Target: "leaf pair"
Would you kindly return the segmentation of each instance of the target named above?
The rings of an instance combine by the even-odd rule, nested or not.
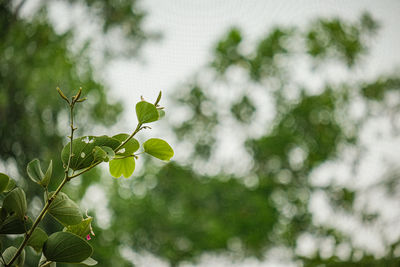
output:
[[[52,174],[52,161],[50,161],[49,165],[44,175],[43,172],[41,168],[40,163],[38,159],[35,159],[28,163],[27,167],[27,171],[28,175],[32,181],[46,188],[48,185],[50,181]]]

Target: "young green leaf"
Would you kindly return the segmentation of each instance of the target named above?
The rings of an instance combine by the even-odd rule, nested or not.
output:
[[[47,188],[48,185],[50,181],[52,174],[52,160],[51,160],[44,176],[40,182],[40,183],[43,187]]]
[[[135,168],[135,161],[133,157],[128,157],[126,158],[116,158],[110,161],[109,165],[109,169],[110,173],[113,177],[118,178],[122,175],[126,178],[130,177],[133,173]]]
[[[173,149],[170,146],[167,142],[161,139],[156,138],[152,138],[148,140],[143,144],[143,145],[145,152],[159,159],[164,160],[169,160],[173,157],[174,153]]]
[[[117,151],[117,155],[126,156],[133,155],[133,153],[137,151],[139,149],[140,145],[138,141],[136,139],[132,138],[129,141]],[[125,141],[129,136],[128,134],[122,133],[123,134],[119,134],[112,137],[113,138],[121,142],[121,143]]]
[[[36,183],[40,184],[40,181],[43,179],[44,175],[41,168],[40,163],[38,159],[33,159],[35,160],[30,161],[27,166],[27,173],[31,180]]]
[[[47,241],[48,237],[46,233],[39,227],[37,227],[34,231],[32,235],[28,241],[27,245],[32,247],[37,253],[40,253],[42,250],[44,243]]]
[[[6,174],[0,173],[0,193],[4,191],[7,187],[9,183],[10,179]]]
[[[93,219],[92,217],[88,217],[80,222],[80,223],[75,225],[71,225],[67,226],[64,230],[68,232],[70,232],[79,236],[83,238],[90,234],[91,230],[91,223]]]
[[[10,247],[9,247],[3,252],[2,256],[6,263],[7,264],[9,263],[17,251],[17,248],[16,248],[12,246]],[[25,258],[25,250],[23,250],[16,260],[15,260],[11,266],[16,267],[20,267],[24,266]]]
[[[155,106],[155,105],[145,101],[141,101],[136,104],[136,113],[138,120],[138,122],[142,124],[147,123],[153,122],[158,120],[159,119],[159,115],[156,107]]]
[[[51,204],[48,211],[51,215],[64,225],[75,225],[80,223],[83,219],[83,217],[80,209],[76,203],[70,199],[67,195],[62,192],[60,192]],[[51,192],[50,196],[53,194]]]
[[[90,244],[80,237],[74,234],[67,232],[56,232],[49,236],[43,247],[43,253],[48,261],[62,262],[69,263],[78,263],[83,261],[90,257],[93,253],[93,249]]]
[[[110,137],[106,136],[86,136],[73,140],[72,145],[73,147],[71,160],[70,165],[71,170],[78,170],[86,168],[93,164],[95,160],[94,156],[95,148],[96,146],[101,147],[105,146],[111,148],[112,150],[116,148],[120,145],[120,141]],[[68,164],[68,161],[70,149],[70,142],[62,149],[61,156],[63,162],[65,166]]]
[[[7,195],[3,202],[3,208],[5,208],[9,214],[10,213],[14,212],[20,219],[23,219],[26,213],[27,207],[26,197],[24,191],[20,188],[15,188]]]

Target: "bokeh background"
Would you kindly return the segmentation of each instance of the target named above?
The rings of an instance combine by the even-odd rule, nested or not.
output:
[[[58,86],[70,95],[81,86],[88,100],[77,113],[78,135],[130,133],[136,125],[134,106],[141,96],[153,102],[159,90],[163,91],[162,105],[166,107],[166,117],[151,130],[140,134],[137,138],[163,137],[174,147],[175,157],[171,163],[163,163],[142,156],[132,177],[115,179],[110,176],[106,166],[93,170],[64,189],[94,220],[95,237],[90,241],[100,266],[400,266],[400,189],[399,178],[400,140],[399,136],[400,82],[400,1],[253,1],[231,0],[206,1],[60,0],[2,0],[0,6],[0,171],[9,174],[26,191],[32,216],[38,215],[42,204],[42,191],[27,178],[26,164],[36,156],[45,162],[53,160],[56,175],[51,188],[60,182],[62,171],[60,156],[68,131],[68,112],[54,89]],[[42,223],[48,233],[59,230],[59,225],[50,217]],[[36,266],[39,257],[29,249],[26,266]],[[20,241],[20,237],[2,238],[3,246]]]

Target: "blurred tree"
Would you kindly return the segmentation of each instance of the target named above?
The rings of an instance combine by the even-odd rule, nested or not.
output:
[[[103,81],[94,74],[90,51],[94,40],[89,38],[79,46],[72,47],[78,29],[72,28],[63,33],[57,32],[49,19],[47,10],[54,1],[35,1],[38,7],[36,12],[28,16],[21,16],[21,11],[29,1],[24,0],[18,1],[5,0],[0,2],[0,152],[0,159],[7,168],[15,167],[19,173],[14,179],[27,190],[28,203],[38,206],[42,201],[42,194],[40,188],[30,184],[25,171],[27,163],[36,157],[46,161],[54,160],[54,179],[52,184],[58,184],[62,176],[60,152],[66,141],[68,114],[55,89],[59,85],[69,96],[81,86],[89,99],[85,109],[78,111],[77,117],[81,132],[89,130],[95,123],[107,126],[112,125],[122,110],[121,104],[110,97]],[[145,13],[137,7],[137,1],[109,1],[73,0],[64,2],[87,8],[88,15],[85,19],[92,19],[103,24],[102,33],[103,37],[122,27],[121,35],[130,49],[125,49],[123,55],[134,55],[145,41],[154,37],[153,33],[145,32],[141,26]],[[80,193],[76,197],[81,197],[90,183],[100,177],[94,171],[86,176],[80,187]],[[103,52],[116,56],[120,51],[114,51],[108,46]],[[29,253],[26,265],[30,264],[29,260],[33,255]],[[47,227],[54,227],[51,222],[47,222]],[[118,252],[113,257],[118,258]]]
[[[302,261],[305,266],[396,266],[400,264],[399,252],[400,236],[384,241],[385,252],[379,256],[355,243],[351,234],[331,224],[315,223],[315,213],[311,210],[312,198],[321,193],[328,199],[334,213],[352,216],[359,222],[359,228],[373,224],[382,230],[386,227],[376,216],[363,209],[358,209],[353,203],[363,195],[354,186],[331,182],[323,186],[313,182],[314,173],[328,164],[341,159],[347,149],[355,152],[349,163],[355,170],[363,147],[360,135],[362,128],[377,115],[376,109],[391,113],[399,111],[386,104],[385,97],[391,92],[398,94],[400,76],[395,73],[368,80],[357,74],[357,68],[367,60],[369,42],[378,29],[378,25],[369,14],[363,14],[357,22],[347,22],[337,18],[315,20],[308,27],[300,28],[274,27],[258,42],[250,53],[244,53],[242,33],[238,28],[233,28],[216,45],[214,59],[209,66],[199,72],[190,84],[184,85],[173,94],[176,98],[175,112],[185,112],[191,116],[178,123],[172,122],[178,143],[192,144],[189,156],[180,166],[176,163],[167,164],[159,173],[149,167],[143,175],[125,184],[125,191],[115,186],[110,192],[110,209],[116,214],[130,214],[125,217],[111,220],[110,229],[120,229],[113,233],[114,238],[101,243],[111,247],[117,244],[122,248],[131,248],[136,251],[148,251],[167,260],[175,267],[181,262],[195,259],[204,252],[231,253],[238,257],[255,256],[262,259],[271,248],[288,248],[287,257]],[[317,246],[310,257],[299,252],[300,238],[311,235]],[[366,106],[366,112],[358,117],[351,113],[356,101]],[[325,253],[321,244],[326,240],[333,242],[331,252]],[[397,179],[388,179],[391,189],[399,194]],[[224,158],[218,157],[222,150],[227,151]],[[240,163],[247,158],[251,159],[247,165]],[[336,172],[325,174],[336,178]],[[339,252],[343,246],[345,251],[344,256]]]

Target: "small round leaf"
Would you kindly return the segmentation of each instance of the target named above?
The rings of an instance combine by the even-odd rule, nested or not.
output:
[[[173,149],[170,146],[167,142],[161,139],[156,138],[152,138],[148,140],[143,144],[143,145],[145,152],[159,159],[164,160],[169,160],[173,157],[174,153]]]
[[[159,115],[156,107],[155,106],[155,105],[145,101],[141,101],[136,104],[136,112],[139,124],[140,123],[148,123],[156,121],[159,119]]]
[[[135,168],[135,161],[133,157],[129,157],[127,158],[117,158],[110,161],[109,165],[109,169],[110,173],[113,177],[118,178],[122,175],[126,178],[130,177],[133,173]]]

